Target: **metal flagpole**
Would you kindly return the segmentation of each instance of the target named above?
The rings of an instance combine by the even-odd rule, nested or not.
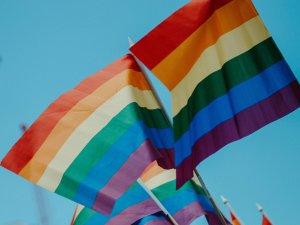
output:
[[[238,217],[235,211],[232,207],[228,200],[223,196],[222,195],[220,196],[223,202],[234,215],[238,220],[241,224],[242,225],[244,224],[242,220]]]
[[[263,208],[260,204],[256,203],[256,206],[259,212],[260,212],[273,224],[268,216],[263,209]]]
[[[172,216],[162,204],[157,197],[153,194],[151,190],[148,189],[148,188],[140,178],[137,180],[140,185],[151,197],[164,213],[170,220],[174,225],[178,225],[178,224],[174,218]],[[152,81],[149,78],[147,74],[142,65],[134,55],[133,56],[138,64],[142,72],[145,76],[151,87],[153,87]],[[129,45],[130,47],[134,44],[133,43],[129,37],[128,38]],[[161,101],[161,99],[157,98],[158,102],[161,107],[163,107],[163,105]],[[157,94],[156,90],[152,88],[154,95],[157,96]],[[164,111],[167,109],[163,108]],[[169,121],[169,120],[167,117],[166,119]],[[165,115],[167,115],[166,113]]]
[[[170,124],[172,124],[172,119],[168,113],[167,114],[167,110],[156,90],[149,76],[146,72],[142,63],[136,56],[132,54],[135,59],[141,70],[144,74],[151,87],[154,94],[160,106],[163,110],[166,117]],[[196,169],[194,169],[194,171],[202,187],[207,195],[213,206],[222,225],[227,225],[227,224],[223,216],[220,211],[215,202],[211,196],[203,180],[200,175]],[[129,45],[131,48],[134,44],[134,43],[129,36],[128,39]]]
[[[140,178],[137,181],[140,185],[150,196],[159,207],[170,220],[174,225],[178,225],[178,224],[174,218],[172,216],[162,204],[157,197],[153,194],[151,190],[148,189],[148,188]]]

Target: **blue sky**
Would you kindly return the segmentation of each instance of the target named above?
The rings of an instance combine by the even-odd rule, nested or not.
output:
[[[30,125],[47,106],[62,93],[70,89],[87,76],[95,72],[128,52],[127,35],[136,41],[171,13],[189,1],[184,0],[170,1],[147,0],[112,1],[86,0],[88,1],[70,0],[59,1],[33,0],[0,0],[0,94],[1,98],[0,125],[0,159],[4,156],[21,135],[20,123],[24,122]],[[241,219],[248,225],[261,224],[261,217],[254,206],[256,202],[261,203],[275,224],[297,225],[300,196],[300,150],[300,109],[284,118],[271,124],[252,135],[229,145],[202,163],[198,168],[206,184],[223,212],[228,216],[228,211],[221,202],[219,197],[221,194],[228,198]],[[300,4],[298,0],[280,1],[252,0],[266,25],[299,81],[300,78],[299,52],[300,48],[300,33],[299,24]],[[9,225],[18,221],[28,225],[39,225],[33,185],[0,167],[0,225]],[[62,225],[69,224],[75,207],[74,203],[47,191],[43,191],[47,205],[51,225]],[[166,92],[160,88],[161,95],[166,96]],[[205,224],[201,219],[197,224]]]

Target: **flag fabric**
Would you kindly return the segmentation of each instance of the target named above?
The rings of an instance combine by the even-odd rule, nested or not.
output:
[[[231,212],[230,213],[230,214],[232,222],[233,225],[241,225],[240,221],[239,221],[235,215]]]
[[[282,117],[298,108],[300,104],[300,91],[299,84],[264,25],[255,8],[250,0],[194,0],[181,8],[160,24],[134,45],[130,49],[133,54],[151,70],[166,86],[171,91],[175,147],[175,165],[177,170],[178,188],[193,175],[193,169],[203,160],[229,143],[244,137],[273,121]]]
[[[212,219],[208,220],[210,225],[221,225],[220,221],[218,220],[214,209],[197,180],[193,179],[189,181],[180,189],[176,191],[175,178],[175,170],[165,170],[158,166],[157,163],[152,163],[144,172],[141,177],[142,180],[146,188],[150,190],[157,198],[179,225],[190,225],[197,217],[205,215]],[[137,181],[121,198],[117,200],[111,216],[106,216],[98,213],[90,209],[79,206],[75,213],[73,225],[112,224],[116,225],[131,224],[145,224],[149,225],[154,224],[170,224],[169,220],[161,211],[157,204],[153,201],[149,195]],[[145,201],[147,202],[147,206],[143,206]]]
[[[84,80],[75,88],[61,96],[50,105],[24,134],[8,153],[1,163],[2,166],[28,180],[101,213],[107,214],[111,213],[114,203],[137,179],[148,165],[160,156],[160,150],[164,151],[173,146],[172,131],[146,79],[134,59],[131,55],[125,55],[102,70]]]
[[[223,225],[223,224],[220,220],[218,216],[215,212],[207,212],[205,215],[207,222],[210,225]],[[233,224],[222,214],[220,215],[222,216],[224,220],[227,225],[235,225]]]
[[[80,205],[76,209],[71,225],[105,225],[103,224],[112,225],[116,225],[133,224],[137,221],[141,219],[145,218],[160,211],[161,210],[155,202],[151,198],[145,190],[136,182],[129,189],[124,195],[117,200],[114,208],[111,214],[108,216],[101,214],[93,210]]]
[[[191,224],[194,220],[203,215],[210,213],[215,214],[215,211],[211,203],[195,175],[190,181],[185,183],[180,189],[176,190],[176,174],[175,169],[165,170],[159,166],[154,162],[148,166],[148,168],[144,172],[141,177],[141,179],[147,188],[153,193],[179,225],[187,225]],[[210,225],[217,225],[220,223],[210,223]]]
[[[173,225],[173,224],[163,212],[160,212],[153,214],[143,218],[133,224],[134,225]]]
[[[263,214],[262,225],[272,225],[271,221],[267,218],[268,217]]]

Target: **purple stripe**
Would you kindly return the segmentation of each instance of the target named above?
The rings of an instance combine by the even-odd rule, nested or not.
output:
[[[223,225],[223,224],[220,220],[217,214],[215,213],[209,212],[208,214],[207,212],[205,216],[207,221],[209,225]],[[226,217],[225,218],[223,214],[223,217],[227,225],[231,225],[233,224],[229,221],[228,221]]]
[[[195,219],[205,214],[205,212],[201,206],[199,202],[194,202],[189,205],[183,208],[179,211],[173,216],[177,223],[181,225],[188,225],[192,223]]]
[[[103,214],[108,215],[111,213],[114,206],[116,200],[128,190],[128,189],[139,177],[147,166],[156,159],[160,157],[159,153],[149,140],[146,140],[128,159],[122,166],[118,171],[101,190],[97,193],[97,196],[93,206],[93,209]],[[114,157],[118,157],[117,155]]]
[[[147,200],[126,209],[116,216],[111,219],[106,225],[121,225],[132,224],[140,219],[144,217],[155,213],[161,211],[161,210],[157,205],[151,198]]]
[[[202,161],[229,143],[242,138],[252,133],[271,122],[280,118],[297,109],[300,105],[300,88],[298,82],[296,81],[286,87],[280,90],[268,98],[254,105],[239,113],[234,117],[222,123],[197,141],[192,149],[192,154],[188,157],[178,166],[176,171],[177,177],[177,188],[181,187],[185,182],[193,176],[193,169]]]
[[[153,220],[145,224],[146,225],[173,225],[173,223],[167,220],[167,218],[164,220],[161,219]]]
[[[175,159],[174,153],[174,149],[159,149],[159,154],[160,152],[161,156],[157,161],[159,165],[160,166],[165,169],[174,169],[175,167],[175,163],[174,159]]]

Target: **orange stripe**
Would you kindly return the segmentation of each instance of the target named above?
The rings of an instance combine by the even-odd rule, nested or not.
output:
[[[121,89],[126,86],[131,85],[142,90],[149,90],[150,88],[149,84],[143,79],[139,79],[137,78],[143,76],[141,72],[137,72],[133,70],[125,70],[112,78],[109,82],[105,83],[91,94],[85,98],[76,105],[60,120],[37,152],[24,168],[20,171],[19,175],[35,183],[38,181],[43,174],[49,163],[55,156],[68,137],[73,133],[75,129],[99,107],[108,100]]]
[[[149,165],[144,171],[140,178],[141,178],[141,179],[144,183],[146,182],[155,176],[159,174],[164,171],[166,171],[163,168],[159,167],[156,161],[155,161]]]
[[[214,12],[212,16],[191,35],[169,55],[156,66],[152,71],[167,87],[170,91],[181,81],[188,72],[205,49],[214,44],[220,36],[232,30],[258,15],[254,7],[250,1],[246,0],[234,0],[221,8]]]

